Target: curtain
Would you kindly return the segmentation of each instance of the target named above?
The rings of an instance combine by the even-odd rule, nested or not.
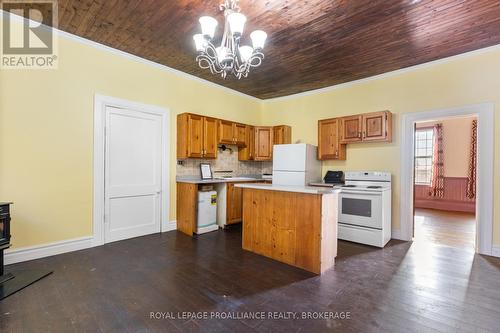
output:
[[[444,197],[444,163],[443,140],[443,128],[442,124],[436,124],[434,127],[434,144],[433,163],[432,174],[431,189],[429,195],[433,197],[442,198]]]
[[[470,153],[468,173],[468,179],[466,193],[467,198],[474,199],[476,196],[476,182],[477,160],[477,120],[473,120],[472,123],[471,144]]]

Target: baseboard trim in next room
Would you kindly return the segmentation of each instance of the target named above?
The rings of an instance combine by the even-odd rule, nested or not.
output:
[[[5,264],[7,265],[51,256],[64,253],[86,249],[92,247],[92,237],[88,236],[69,240],[61,241],[40,245],[15,249],[5,251]]]
[[[498,246],[493,246],[492,249],[492,253],[491,255],[496,257],[500,257],[500,245]]]
[[[162,223],[162,226],[161,231],[164,232],[172,231],[177,229],[177,221],[175,220],[171,221],[169,221],[165,223]]]

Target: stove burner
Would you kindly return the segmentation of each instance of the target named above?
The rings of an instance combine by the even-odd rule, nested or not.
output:
[[[356,187],[356,185],[344,185],[341,187],[350,188]]]
[[[382,188],[382,186],[367,186],[368,189],[378,189]]]

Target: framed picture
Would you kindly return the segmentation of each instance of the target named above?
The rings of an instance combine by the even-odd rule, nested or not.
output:
[[[200,166],[201,173],[201,177],[203,180],[208,179],[212,179],[212,172],[210,164],[206,163],[201,163]]]

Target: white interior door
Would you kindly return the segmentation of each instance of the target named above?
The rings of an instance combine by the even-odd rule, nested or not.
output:
[[[105,227],[104,239],[106,243],[153,233],[160,232],[161,224],[161,181],[162,159],[162,117],[158,115],[131,110],[106,107],[105,154]]]

